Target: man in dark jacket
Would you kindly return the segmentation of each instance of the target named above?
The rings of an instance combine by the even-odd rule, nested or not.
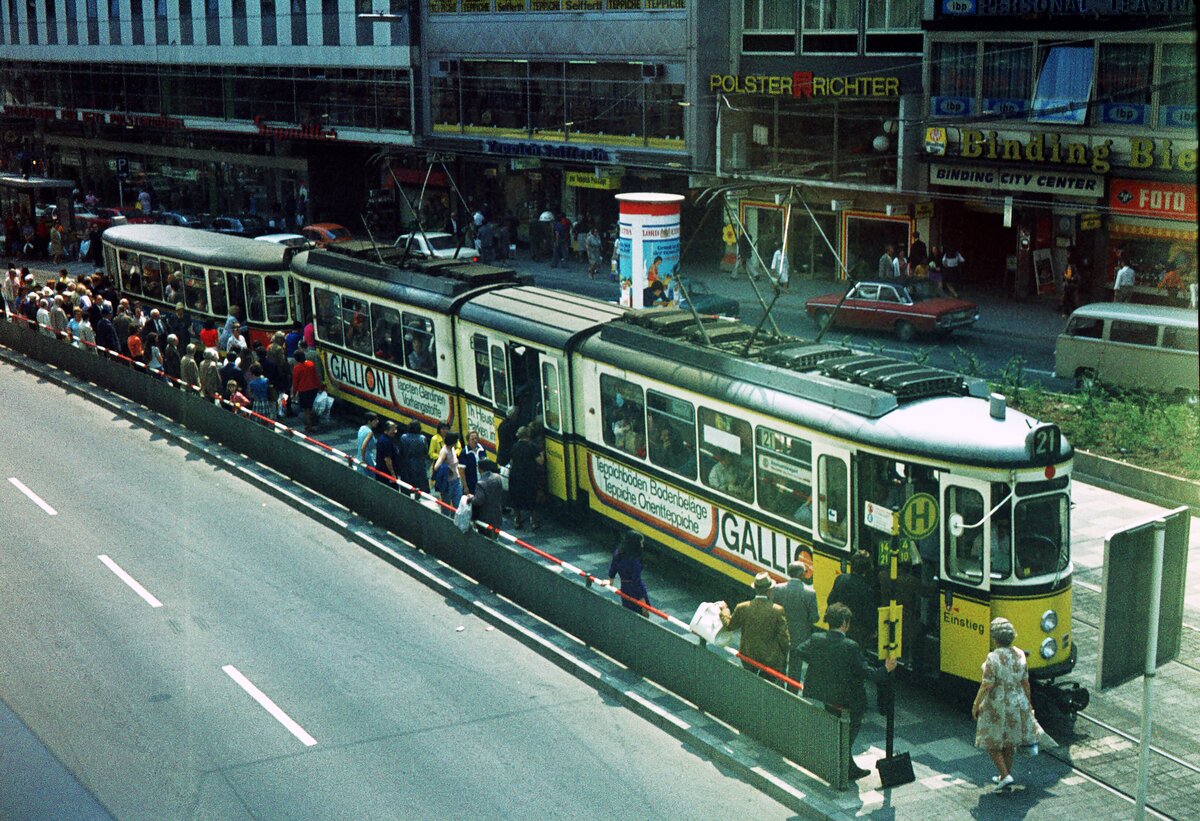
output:
[[[859,646],[868,646],[875,625],[878,599],[872,586],[871,581],[873,567],[870,554],[860,549],[852,555],[850,561],[851,573],[836,576],[826,604],[840,603],[846,605],[854,616],[855,625],[851,629],[849,635]]]
[[[179,350],[186,350],[187,345],[191,342],[192,332],[192,320],[186,311],[185,304],[181,302],[176,304],[174,312],[168,320],[169,331],[177,337]]]
[[[101,310],[101,317],[95,326],[96,344],[114,353],[120,352],[121,346],[117,332],[112,319],[112,307],[106,303]]]
[[[828,606],[825,617],[829,632],[813,634],[796,652],[798,657],[808,664],[804,692],[804,697],[848,710],[850,717],[850,738],[851,752],[867,708],[865,681],[869,678],[879,684],[896,666],[896,660],[890,657],[883,668],[868,667],[858,644],[846,635],[852,621],[852,613],[843,603]],[[850,766],[850,779],[857,779],[867,775],[869,771],[859,768],[852,760]]]
[[[398,427],[394,421],[387,421],[384,426],[376,441],[376,447],[375,466],[378,471],[374,474],[377,480],[394,486],[395,483],[388,478],[398,476],[397,454],[395,439]]]
[[[427,493],[429,489],[428,474],[426,468],[428,461],[428,445],[422,433],[421,424],[414,420],[407,427],[406,431],[399,439],[399,476],[407,484],[419,490]]]
[[[789,655],[788,675],[797,680],[802,679],[802,663],[796,655],[796,651],[812,634],[814,624],[820,620],[816,595],[812,587],[805,582],[807,567],[803,562],[795,561],[788,566],[789,580],[785,583],[775,585],[771,590],[769,598],[775,603],[783,607],[787,618],[792,650]]]

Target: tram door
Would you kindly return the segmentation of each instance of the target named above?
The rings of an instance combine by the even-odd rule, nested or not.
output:
[[[991,486],[988,482],[943,472],[941,476],[941,517],[942,549],[940,567],[940,650],[942,671],[971,680],[979,680],[981,666],[989,648],[990,598],[990,530],[985,520],[989,511]]]
[[[545,430],[545,456],[548,494],[557,498],[566,499],[570,484],[567,477],[571,475],[568,462],[569,456],[563,436],[563,393],[558,362],[552,356],[539,352],[538,358],[540,385],[540,408]]]
[[[840,569],[839,565],[850,557],[853,541],[853,525],[851,483],[851,452],[825,443],[815,442],[812,449],[812,464],[814,472],[815,510],[814,540],[828,551],[840,556],[841,560],[814,556],[814,574],[815,588],[819,601],[826,601],[834,579]],[[826,562],[830,565],[823,567],[819,565]]]
[[[291,278],[291,294],[294,301],[293,310],[293,319],[303,325],[312,319],[310,287],[309,283]]]

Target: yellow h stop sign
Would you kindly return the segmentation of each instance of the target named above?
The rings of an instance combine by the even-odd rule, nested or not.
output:
[[[929,493],[918,493],[908,499],[901,510],[899,515],[901,532],[906,536],[912,539],[923,539],[937,528],[939,512],[936,498]]]

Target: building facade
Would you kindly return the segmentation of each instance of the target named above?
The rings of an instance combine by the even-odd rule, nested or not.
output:
[[[1118,253],[1126,255],[1144,280],[1156,282],[1169,265],[1181,264],[1194,271],[1197,148],[1194,2],[1118,3],[1094,0],[1063,4],[941,0],[927,26],[926,85],[928,89],[920,178],[930,194],[934,242],[960,248],[976,278],[1020,296],[1053,292],[1069,257],[1083,277],[1085,296],[1098,299],[1113,280]]]

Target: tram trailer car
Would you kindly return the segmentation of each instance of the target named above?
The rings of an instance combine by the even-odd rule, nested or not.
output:
[[[239,307],[241,321],[249,326],[249,342],[268,346],[275,331],[287,331],[305,316],[295,293],[290,290],[291,274],[289,266],[294,250],[281,245],[176,226],[139,224],[110,227],[102,235],[105,271],[120,294],[131,301],[158,308],[164,317],[170,316],[178,303],[183,303],[193,320],[195,335],[206,320],[213,320],[220,328],[233,304]]]

